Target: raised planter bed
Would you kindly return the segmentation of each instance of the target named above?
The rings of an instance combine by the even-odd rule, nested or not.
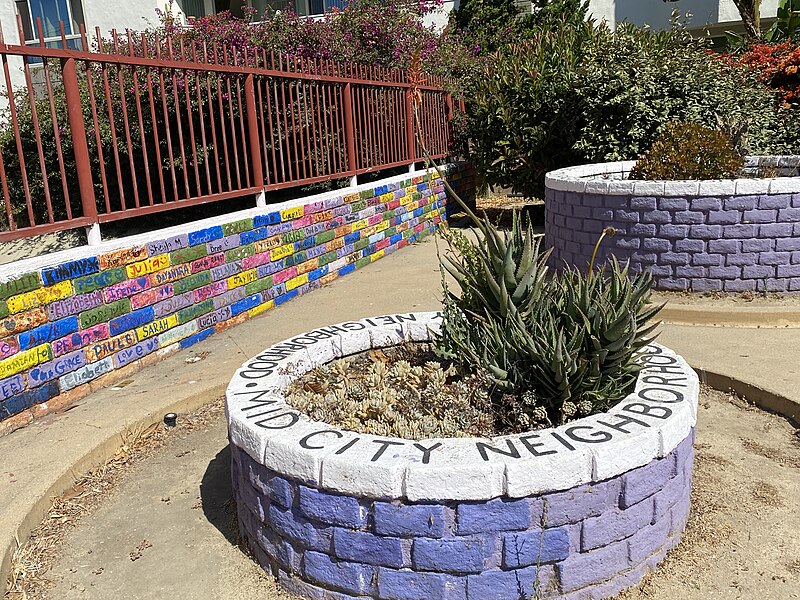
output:
[[[257,561],[291,591],[308,598],[377,598],[383,600],[435,599],[606,598],[638,582],[677,543],[688,517],[698,390],[698,378],[684,360],[663,346],[651,345],[634,392],[605,413],[583,418],[561,427],[490,439],[439,439],[415,441],[355,433],[313,421],[286,404],[282,391],[294,378],[336,358],[405,341],[428,341],[441,324],[438,312],[375,317],[318,329],[276,344],[245,363],[235,374],[225,396],[232,455],[232,477],[241,535]]]
[[[583,267],[588,264],[600,233],[605,227],[613,226],[619,234],[604,244],[598,256],[601,260],[612,254],[623,261],[629,260],[634,271],[648,269],[655,276],[655,287],[670,290],[742,292],[749,291],[800,291],[800,175],[800,156],[748,158],[747,168],[754,176],[758,168],[772,171],[775,177],[704,181],[636,181],[626,179],[634,161],[596,164],[562,169],[547,174],[545,200],[546,244],[553,249],[554,265],[568,263]]]

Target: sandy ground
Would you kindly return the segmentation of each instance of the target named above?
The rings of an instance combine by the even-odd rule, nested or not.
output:
[[[181,426],[167,435],[156,435],[161,449],[140,460],[141,445],[132,443],[124,468],[93,476],[76,496],[60,503],[33,539],[34,552],[23,552],[17,571],[23,578],[6,600],[37,599],[190,599],[283,600],[289,598],[235,545],[236,535],[230,500],[229,463],[224,419],[218,402],[196,418],[181,418]],[[750,407],[733,397],[706,390],[701,397],[692,514],[684,539],[659,570],[637,588],[622,595],[623,600],[787,599],[800,597],[800,438],[794,428],[781,418]],[[101,490],[93,498],[91,489]]]
[[[745,308],[751,310],[782,308],[800,310],[800,294],[791,293],[785,294],[752,292],[732,294],[713,293],[654,291],[653,296],[654,301],[663,302],[668,302],[672,305],[698,306],[703,308],[724,309]]]

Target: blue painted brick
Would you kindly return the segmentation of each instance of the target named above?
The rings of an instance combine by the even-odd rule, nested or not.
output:
[[[109,323],[110,334],[113,336],[135,328],[154,320],[154,311],[152,307],[146,307],[112,319]]]
[[[60,393],[60,389],[58,379],[49,382],[41,386],[10,397],[4,400],[0,405],[0,417],[6,417],[15,415],[32,406],[46,401],[56,396]]]
[[[519,533],[509,533],[504,535],[503,558],[504,567],[512,568],[549,563],[564,560],[569,553],[570,548],[569,531],[567,527]]]
[[[672,246],[669,240],[661,239],[643,239],[642,249],[658,252],[667,252],[671,250]]]
[[[709,279],[695,279],[690,282],[690,291],[701,292],[721,291],[723,287],[722,281]]]
[[[355,271],[356,267],[354,263],[353,263],[341,268],[338,271],[339,276],[343,276]]]
[[[492,570],[478,575],[468,575],[467,580],[467,600],[518,600],[522,598],[534,598],[549,597],[548,591],[552,589],[554,573],[552,566],[537,567],[533,566],[509,571]]]
[[[0,400],[3,400],[23,391],[25,387],[25,380],[22,374],[18,374],[0,381]]]
[[[516,500],[508,500],[494,499],[487,502],[460,504],[457,508],[457,525],[456,534],[461,535],[478,533],[527,529],[531,526],[532,518],[532,508],[531,503],[528,499]]]
[[[308,276],[309,281],[314,281],[328,274],[329,270],[328,265],[321,267],[310,272]]]
[[[744,212],[744,221],[748,223],[774,223],[777,219],[777,210],[761,210],[757,209],[755,210],[749,210]]]
[[[280,223],[281,221],[280,213],[276,212],[272,212],[265,215],[256,215],[253,219],[253,224],[254,228],[262,227],[268,225],[275,225]]]
[[[270,504],[268,511],[269,526],[280,535],[294,541],[307,548],[329,553],[332,536],[332,528],[318,526],[298,514],[294,510],[281,508],[275,504]]]
[[[702,197],[700,198],[695,198],[690,201],[690,206],[691,210],[708,211],[719,211],[722,207],[722,201],[720,198],[708,197]]]
[[[343,526],[354,528],[360,528],[366,526],[366,509],[360,505],[356,498],[348,496],[330,494],[300,485],[299,504],[301,512],[307,517],[327,524]]]
[[[675,274],[676,278],[701,278],[706,275],[706,271],[705,267],[701,266],[677,266],[675,270]]]
[[[412,559],[414,570],[430,571],[450,573],[480,573],[490,566],[491,559],[495,550],[495,541],[492,537],[471,536],[463,537],[436,539],[426,538],[416,538],[413,543]]]
[[[622,492],[620,499],[620,507],[626,509],[653,495],[664,487],[669,480],[677,475],[677,454],[673,453],[661,459],[655,459],[646,465],[630,471],[623,475]]]
[[[771,224],[764,224],[759,226],[758,236],[762,238],[774,238],[791,237],[793,228],[791,223],[773,223]]]
[[[188,233],[188,242],[190,246],[192,246],[218,239],[223,237],[223,231],[221,225],[212,227]]]
[[[387,600],[463,600],[466,592],[465,587],[466,582],[463,578],[459,579],[436,573],[416,572],[409,570],[398,570],[383,568],[378,568],[378,597]]]
[[[716,240],[722,237],[722,225],[691,225],[689,234],[691,238],[708,239]]]
[[[652,211],[643,212],[641,216],[641,222],[645,223],[662,224],[666,224],[672,222],[672,213],[665,211],[652,210]]]
[[[390,244],[397,244],[401,239],[402,241],[402,233],[400,233],[394,235],[389,238],[390,240]]]
[[[583,552],[601,547],[630,536],[652,522],[654,514],[653,498],[648,498],[624,510],[610,511],[596,517],[590,517],[584,520],[581,537],[581,551]]]
[[[333,547],[334,555],[341,559],[388,567],[398,568],[407,566],[402,542],[400,538],[375,535],[367,532],[350,530],[336,527],[333,534]]]
[[[240,241],[242,245],[246,245],[253,242],[264,239],[268,237],[268,233],[266,227],[259,227],[252,230],[240,233]]]
[[[730,254],[726,256],[726,265],[730,266],[734,265],[737,266],[752,265],[757,264],[759,255],[756,253],[736,253],[734,254]]]
[[[285,569],[300,573],[301,558],[288,541],[281,538],[266,527],[261,526],[256,528],[255,538],[257,543],[271,559]]]
[[[680,252],[699,253],[704,251],[706,242],[702,240],[684,239],[677,239],[674,244],[675,251]]]
[[[631,197],[629,204],[630,208],[636,210],[652,210],[656,208],[657,203],[656,198],[652,197]]]
[[[231,313],[233,317],[246,311],[259,305],[262,301],[261,294],[257,293],[233,303],[231,306]]]
[[[50,323],[47,323],[25,332],[18,334],[19,350],[24,350],[56,339],[78,331],[79,326],[78,321],[78,316],[76,315]]]
[[[689,283],[687,279],[683,278],[678,278],[668,277],[666,278],[661,278],[657,279],[657,286],[662,289],[669,290],[678,290],[680,291],[689,289]]]
[[[674,214],[673,222],[677,224],[699,224],[705,222],[705,215],[703,212],[695,211],[679,211]]]
[[[683,239],[689,236],[689,226],[681,224],[664,224],[659,226],[659,235],[662,237],[672,239]]]
[[[294,488],[289,481],[281,477],[276,476],[267,481],[267,487],[269,491],[269,497],[271,501],[285,508],[292,508],[294,501]]]
[[[446,529],[445,507],[441,505],[399,505],[381,502],[375,502],[373,506],[374,527],[377,534],[404,537],[421,537],[438,538],[444,536]]]
[[[659,256],[659,264],[672,265],[684,265],[688,264],[690,259],[689,254],[685,253],[665,252]]]
[[[743,267],[742,277],[745,279],[751,279],[774,278],[776,273],[776,266],[760,265],[752,265]]]
[[[299,291],[296,289],[274,298],[274,300],[276,305],[280,305],[289,300],[297,296]]]
[[[697,266],[721,266],[723,263],[723,254],[696,253],[691,255],[691,264]]]
[[[737,196],[735,197],[725,198],[723,204],[724,210],[733,210],[742,211],[755,209],[758,206],[759,196]]]
[[[752,291],[756,289],[756,280],[750,280],[733,279],[724,281],[724,291],[729,292],[739,292]]]
[[[772,250],[775,243],[775,241],[770,239],[746,239],[742,241],[742,252],[764,252]]]
[[[42,269],[41,276],[45,286],[53,285],[59,282],[99,272],[100,268],[99,259],[96,257],[89,257],[60,264],[54,267]]]
[[[664,197],[658,199],[658,207],[660,210],[677,211],[686,211],[689,207],[689,203],[686,198],[678,197]]]
[[[758,260],[759,264],[776,266],[777,265],[788,265],[791,261],[791,252],[776,252],[770,251],[768,252],[764,252],[758,255]]]
[[[708,276],[712,278],[725,279],[738,279],[741,275],[741,267],[735,266],[715,267],[711,266],[709,270]]]
[[[760,209],[787,209],[791,204],[791,195],[787,194],[783,195],[764,195],[759,198],[758,207]]]
[[[370,565],[335,560],[325,554],[311,551],[305,553],[304,564],[304,573],[306,578],[332,588],[358,595],[368,595],[374,587],[373,580],[376,574],[376,568]]]
[[[733,239],[729,239],[727,240],[710,240],[708,243],[709,252],[723,254],[735,253],[739,251],[739,240]]]
[[[216,331],[212,328],[209,328],[194,334],[180,341],[180,348],[183,349],[187,348],[207,338],[212,335]]]
[[[742,217],[741,213],[736,210],[729,210],[725,211],[713,211],[708,214],[708,224],[722,224],[727,225],[739,223]]]

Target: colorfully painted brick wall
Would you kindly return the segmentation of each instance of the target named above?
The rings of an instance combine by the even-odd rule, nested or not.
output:
[[[693,457],[693,432],[670,455],[608,480],[563,491],[517,499],[497,498],[482,502],[410,503],[332,494],[280,476],[254,461],[247,453],[232,445],[232,475],[241,533],[259,563],[278,577],[285,588],[306,598],[376,598],[382,600],[513,600],[527,598],[605,599],[636,583],[676,545],[688,517]]]
[[[584,267],[589,263],[596,243],[604,227],[613,227],[618,235],[603,242],[598,257],[601,261],[612,254],[622,261],[629,260],[634,271],[648,270],[654,275],[656,288],[671,290],[742,292],[749,291],[800,292],[800,177],[699,182],[637,182],[622,180],[581,179],[586,169],[614,171],[612,167],[629,163],[610,163],[562,170],[550,174],[545,197],[546,221],[546,245],[553,248],[553,264],[568,263]]]
[[[358,269],[432,232],[444,217],[446,199],[442,181],[426,174],[391,179],[354,191],[343,190],[197,224],[105,244],[99,252],[85,247],[46,258],[23,261],[0,268],[0,421],[21,423],[48,410],[47,400],[71,400],[172,352],[191,346],[218,331]],[[474,185],[472,171],[464,165],[451,166],[448,178],[456,188],[468,191]]]

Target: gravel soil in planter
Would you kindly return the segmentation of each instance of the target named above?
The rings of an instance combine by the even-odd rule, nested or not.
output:
[[[412,313],[380,316],[321,328],[274,345],[245,363],[234,376],[225,397],[232,456],[232,476],[241,536],[259,563],[275,575],[286,589],[307,598],[374,598],[384,600],[436,599],[605,598],[635,584],[677,544],[688,517],[698,393],[698,378],[682,358],[657,343],[649,346],[634,392],[608,410],[555,428],[493,438],[448,438],[417,441],[352,432],[311,420],[286,403],[284,390],[296,377],[338,358],[407,341],[428,342],[441,323],[440,313]]]

